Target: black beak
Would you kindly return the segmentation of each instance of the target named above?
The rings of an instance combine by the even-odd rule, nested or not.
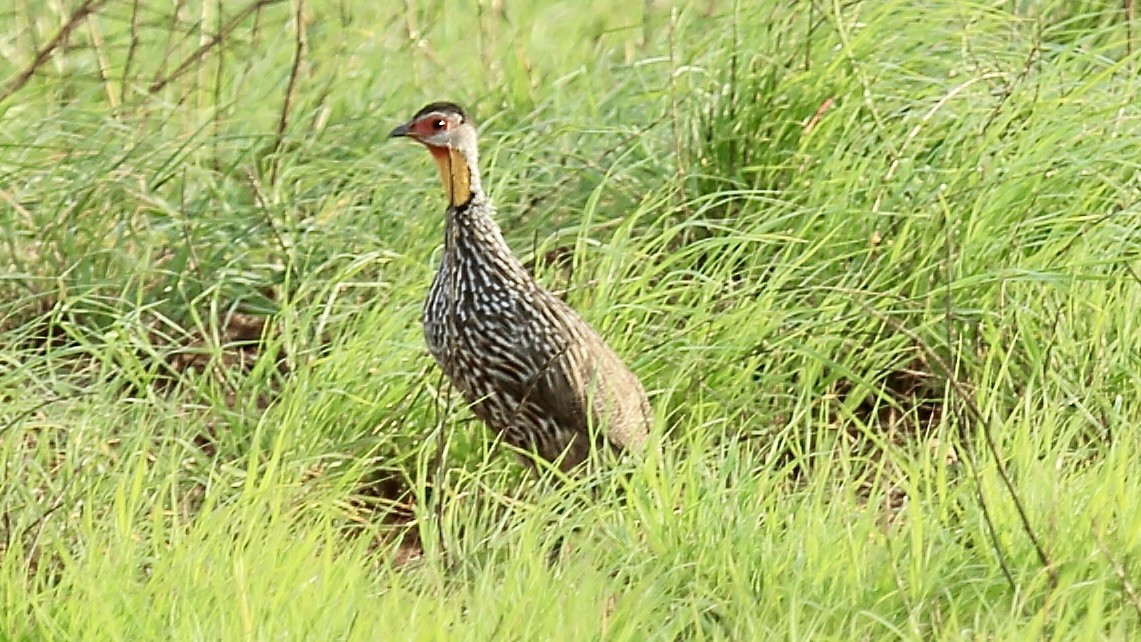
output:
[[[410,130],[410,123],[406,123],[400,125],[395,128],[389,133],[388,138],[404,137],[408,135]]]

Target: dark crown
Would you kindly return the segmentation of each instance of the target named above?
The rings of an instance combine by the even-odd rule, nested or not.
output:
[[[418,111],[412,119],[416,120],[430,113],[435,112],[458,115],[461,121],[467,122],[468,118],[463,109],[458,105],[451,102],[442,101],[440,102],[434,102],[427,105]]]

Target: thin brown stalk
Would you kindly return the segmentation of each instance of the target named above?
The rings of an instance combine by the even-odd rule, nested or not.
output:
[[[813,43],[812,36],[814,32],[813,24],[815,20],[816,3],[815,0],[807,0],[808,4],[808,19],[806,27],[806,33],[804,39],[804,71],[808,72],[811,68],[812,52],[812,47]]]
[[[130,38],[124,64],[120,78],[120,103],[124,102],[126,98],[126,94],[131,70],[140,39],[140,19],[139,6],[140,0],[133,0],[130,24]]]
[[[405,0],[405,12],[404,12],[406,36],[409,42],[415,47],[421,36],[416,19],[416,11],[415,6],[412,0]]]
[[[642,32],[640,46],[645,50],[651,40],[652,26],[653,0],[643,0]]]
[[[636,129],[599,154],[596,161],[586,158],[578,158],[571,156],[564,158],[562,162],[566,162],[567,158],[574,158],[583,162],[589,167],[604,174],[608,171],[603,165],[605,160],[619,150],[627,148],[630,143],[653,129],[662,123],[668,117],[664,114],[653,121]],[[526,218],[542,203],[555,194],[566,185],[578,179],[578,175],[574,173],[565,173],[562,177],[556,180],[551,186],[540,193],[525,200],[525,204],[518,215],[520,219]]]
[[[246,176],[258,207],[263,215],[268,228],[271,230],[278,245],[278,249],[283,256],[290,256],[290,248],[288,243],[285,239],[284,234],[277,224],[272,215],[268,200],[257,177],[252,171],[246,170]]]
[[[1127,54],[1129,61],[1129,71],[1131,78],[1134,74],[1134,62],[1133,58],[1134,46],[1134,39],[1133,26],[1135,15],[1135,7],[1134,0],[1124,0],[1124,5],[1126,17],[1127,43]]]
[[[179,21],[179,17],[186,0],[176,0],[171,11],[169,24],[166,30],[166,41],[164,47],[164,54],[156,69],[153,82],[156,81],[164,75],[167,69],[174,51],[176,41],[175,37],[178,32]]]
[[[69,38],[71,34],[87,16],[93,13],[106,4],[107,0],[85,0],[53,37],[39,50],[29,65],[8,82],[6,87],[0,95],[0,103],[19,91],[51,57],[56,50]]]
[[[206,98],[204,94],[204,89],[207,84],[207,70],[202,63],[204,59],[199,59],[193,79],[193,87],[192,92],[196,109],[201,110],[206,107]],[[211,38],[209,30],[213,23],[210,15],[212,4],[207,0],[202,2],[198,21],[199,29],[199,47],[205,45]],[[224,40],[224,35],[219,29],[218,34],[218,46],[221,51]],[[220,16],[218,21],[220,25]]]
[[[260,47],[260,42],[262,23],[262,7],[260,6],[255,9],[254,14],[251,39],[252,43],[255,48]]]
[[[297,0],[295,15],[296,30],[295,35],[295,51],[280,114],[273,147],[271,152],[272,162],[269,185],[275,185],[278,172],[280,168],[280,158],[279,153],[283,144],[291,110],[295,99],[295,94],[299,73],[307,46],[304,12],[304,0]]]
[[[264,7],[280,3],[284,0],[255,0],[236,14],[215,34],[210,35],[195,51],[185,57],[169,74],[155,79],[148,88],[149,93],[158,92],[171,82],[184,74],[236,29],[247,17]]]
[[[1121,561],[1115,558],[1112,553],[1105,544],[1099,532],[1096,524],[1093,524],[1091,529],[1099,549],[1111,566],[1115,574],[1121,583],[1123,592],[1137,614],[1139,620],[1141,620],[1141,594],[1130,580],[1127,572]]]
[[[436,523],[436,531],[440,553],[445,562],[445,566],[450,566],[449,552],[444,534],[444,513],[445,483],[447,460],[447,450],[449,442],[446,425],[446,417],[451,415],[450,382],[441,368],[437,382],[437,394],[434,408],[436,431],[436,450],[433,457],[432,473],[433,483],[431,505]]]
[[[1057,572],[1031,523],[1023,503],[1004,464],[990,426],[990,421],[972,399],[967,386],[956,378],[950,365],[928,344],[918,334],[895,319],[861,302],[860,306],[875,317],[912,341],[923,353],[925,361],[936,369],[958,399],[969,418],[978,426],[993,457],[1000,477],[1009,494],[1018,514],[1022,529],[1031,542],[1041,563],[1049,575],[1051,586],[1057,586]],[[965,457],[974,472],[981,506],[1005,575],[1013,590],[1017,590],[1011,571],[1006,567],[995,527],[985,503],[979,478],[977,464],[974,460],[965,426],[966,421],[959,421]]]
[[[225,65],[225,56],[220,54],[216,58],[212,111],[212,117],[213,135],[211,140],[213,163],[215,170],[220,170],[221,164],[219,148],[221,136],[222,98],[221,98]],[[217,0],[216,12],[220,24],[223,14],[223,5],[222,0]],[[220,50],[224,52],[224,45]]]
[[[670,79],[670,104],[678,189],[677,194],[683,207],[687,200],[684,186],[686,175],[682,153],[681,126],[679,114],[677,80],[678,75],[676,53],[676,30],[678,14],[677,8],[673,7],[671,11],[668,36],[668,44]]]

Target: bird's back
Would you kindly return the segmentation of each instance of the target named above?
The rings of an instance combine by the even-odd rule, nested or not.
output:
[[[425,333],[430,352],[471,405],[475,414],[512,446],[534,451],[547,460],[561,459],[561,467],[566,471],[586,459],[592,446],[606,444],[620,450],[641,450],[646,440],[652,413],[641,382],[593,328],[565,303],[535,282],[508,249],[493,218],[490,204],[476,202],[465,209],[450,210],[445,251],[424,308]]]

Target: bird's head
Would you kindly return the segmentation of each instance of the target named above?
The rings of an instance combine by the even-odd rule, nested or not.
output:
[[[408,137],[426,146],[436,162],[451,206],[459,207],[468,203],[479,188],[477,169],[478,156],[476,130],[462,108],[451,102],[436,102],[423,107],[409,121],[394,128],[388,138]]]

